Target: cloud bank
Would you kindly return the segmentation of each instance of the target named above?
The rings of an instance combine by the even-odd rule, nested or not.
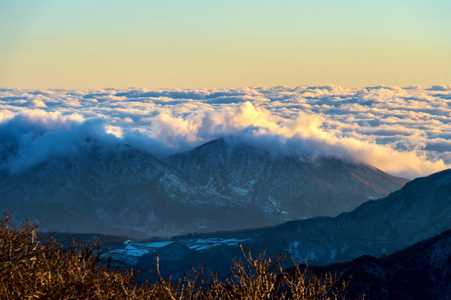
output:
[[[205,89],[185,90],[108,89],[102,90],[36,90],[0,89],[0,168],[17,172],[37,164],[54,155],[73,155],[88,147],[122,144],[128,144],[153,153],[173,153],[190,149],[215,138],[233,136],[238,140],[254,143],[277,152],[286,151],[313,156],[329,156],[366,162],[390,173],[412,178],[441,170],[451,166],[451,85],[439,85],[428,88],[414,86],[405,88],[381,86],[358,89],[347,89],[337,86],[315,86],[227,89],[209,90]]]

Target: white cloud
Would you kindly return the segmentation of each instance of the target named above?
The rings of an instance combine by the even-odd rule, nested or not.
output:
[[[254,142],[277,151],[295,151],[310,155],[328,155],[367,162],[388,172],[409,177],[424,175],[449,167],[451,163],[450,145],[451,131],[451,85],[427,88],[415,87],[404,88],[383,86],[358,89],[348,89],[337,86],[314,86],[228,89],[208,90],[204,89],[186,90],[109,89],[103,90],[34,90],[0,89],[0,163],[2,167],[17,170],[36,164],[52,155],[70,154],[82,147],[88,147],[87,140],[99,143],[127,143],[148,151],[172,153],[187,150],[212,139],[231,135],[248,142]]]
[[[30,102],[30,106],[33,107],[46,107],[46,105],[44,101],[38,99],[34,99]]]

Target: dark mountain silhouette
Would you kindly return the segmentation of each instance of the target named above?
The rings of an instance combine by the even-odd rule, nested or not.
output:
[[[341,263],[313,269],[320,273],[325,271],[338,272],[345,271],[343,277],[347,278],[352,275],[352,279],[347,290],[347,295],[351,300],[365,293],[369,299],[451,299],[451,229],[439,235],[421,242],[388,256],[376,258],[368,255],[359,257],[351,262]]]

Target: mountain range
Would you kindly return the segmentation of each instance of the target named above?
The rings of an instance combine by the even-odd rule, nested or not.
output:
[[[283,223],[287,221],[310,218],[317,216],[335,216],[344,211],[350,211],[369,199],[380,198],[402,187],[409,180],[392,176],[366,164],[329,157],[314,157],[291,153],[276,153],[256,147],[250,143],[239,143],[226,139],[218,139],[202,145],[190,151],[169,155],[155,155],[123,144],[108,148],[92,147],[82,150],[71,156],[56,156],[18,173],[12,173],[6,170],[0,171],[0,210],[11,211],[17,220],[29,219],[40,223],[43,230],[79,233],[97,233],[129,236],[135,238],[144,238],[154,236],[166,237],[198,232],[209,232],[255,228]]]
[[[155,253],[160,254],[160,260],[168,274],[181,275],[190,270],[191,263],[199,269],[203,264],[211,266],[211,270],[224,274],[228,272],[232,258],[241,256],[238,243],[242,243],[244,248],[256,254],[267,248],[266,255],[275,256],[281,253],[289,254],[297,261],[308,261],[313,265],[322,265],[351,260],[363,255],[378,257],[388,255],[451,229],[451,170],[446,170],[427,177],[416,179],[408,183],[401,189],[383,199],[368,201],[351,212],[345,212],[336,217],[318,217],[306,220],[293,221],[272,227],[241,231],[182,236],[166,240],[154,240],[130,242],[119,251],[123,258],[129,256],[127,249],[136,250],[133,254],[137,266],[151,269],[155,267]]]

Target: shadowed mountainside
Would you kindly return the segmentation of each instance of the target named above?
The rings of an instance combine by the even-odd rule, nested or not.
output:
[[[451,258],[451,229],[439,235],[416,244],[406,249],[397,252],[389,256],[376,258],[371,256],[362,256],[350,262],[337,264],[315,269],[315,271],[321,273],[327,270],[332,272],[345,270],[344,277],[352,274],[353,278],[350,283],[347,290],[347,297],[354,298],[365,293],[371,299],[451,299]]]

